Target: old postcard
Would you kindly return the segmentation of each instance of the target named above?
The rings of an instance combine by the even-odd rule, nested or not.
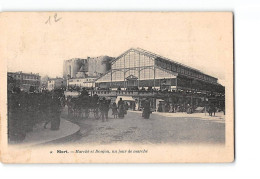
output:
[[[233,79],[233,12],[2,12],[0,16],[0,58],[1,62],[0,119],[0,158],[3,163],[193,163],[232,162],[234,158],[234,112]]]

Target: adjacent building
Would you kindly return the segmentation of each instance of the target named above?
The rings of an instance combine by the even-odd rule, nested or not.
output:
[[[76,86],[81,88],[85,87],[86,88],[90,88],[95,87],[95,80],[99,77],[95,76],[92,77],[90,76],[83,78],[74,78],[68,79],[68,86],[71,87],[76,87]]]
[[[67,79],[67,83],[68,87],[84,87],[88,88],[95,87],[95,83],[94,85],[95,80],[104,74],[111,69],[111,62],[114,58],[106,56],[100,56],[98,57],[82,59],[77,58],[64,61],[63,76],[63,77]]]
[[[109,70],[111,69],[111,63],[110,63],[114,58],[107,56],[98,56],[100,57],[95,57],[91,58],[89,57],[85,59],[77,58],[72,59],[64,61],[63,68],[63,78],[67,78],[69,75],[69,78],[83,78],[89,76],[98,76],[98,77],[104,74]]]
[[[50,91],[55,90],[53,89],[57,89],[64,88],[65,90],[66,86],[66,79],[62,78],[61,78],[55,77],[57,78],[52,78],[48,79],[47,89]]]
[[[20,87],[21,91],[29,92],[30,89],[35,91],[39,90],[41,77],[40,76],[37,72],[35,75],[34,73],[24,73],[21,71],[17,72],[8,72],[8,87],[10,90],[14,87]]]
[[[41,77],[40,86],[40,91],[47,90],[48,86],[48,81],[49,77],[46,75]]]

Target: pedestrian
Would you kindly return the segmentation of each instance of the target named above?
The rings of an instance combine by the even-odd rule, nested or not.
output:
[[[209,106],[208,112],[210,117],[211,116],[212,116],[213,111],[213,107],[211,103]]]
[[[165,112],[169,112],[170,108],[170,106],[168,102],[165,104]]]
[[[51,130],[58,130],[60,126],[60,116],[61,110],[60,91],[56,90],[54,90],[53,95],[52,93],[50,105],[51,107],[50,111],[51,121]]]
[[[158,110],[158,112],[162,112],[163,108],[162,110],[162,102],[160,100],[159,104],[157,112]]]
[[[191,107],[188,103],[187,106],[187,114],[191,114],[192,112],[191,111]]]
[[[122,119],[123,117],[124,119],[125,111],[124,106],[124,102],[121,97],[120,100],[118,102],[118,117]]]
[[[27,113],[26,94],[22,92],[21,91],[19,87],[14,87],[13,92],[8,93],[8,140],[12,141],[19,142],[25,139],[26,133],[26,119],[28,118]]]
[[[129,109],[129,105],[128,102],[125,102],[125,107],[127,111]]]
[[[165,109],[166,103],[163,103],[162,106],[162,112],[163,112],[167,111]]]
[[[216,109],[215,105],[213,105],[213,106],[213,111],[212,111],[215,117]]]
[[[124,105],[125,112],[124,110],[125,114],[127,114],[127,111],[129,108],[128,102],[125,102]]]
[[[118,102],[118,107],[121,105],[125,104],[124,103],[121,97]]]
[[[172,113],[175,113],[176,111],[176,105],[174,104],[172,104]]]
[[[26,120],[25,122],[26,132],[30,132],[33,131],[33,127],[37,116],[37,96],[34,92],[30,92],[28,95],[28,98],[24,100],[28,100],[27,105],[27,116],[25,120]]]
[[[135,111],[136,107],[136,102],[134,100],[133,105],[133,111]]]
[[[150,103],[148,99],[147,98],[144,102],[143,110],[142,117],[146,118],[144,119],[149,119],[151,111],[150,110]]]
[[[105,120],[108,121],[108,117],[109,105],[109,101],[105,99],[105,97],[103,97],[103,98],[100,102],[100,108],[99,106],[101,113],[102,120],[104,123]]]
[[[51,113],[52,103],[51,99],[52,100],[50,92],[49,94],[48,92],[45,96],[43,103],[45,107],[46,104],[45,113],[45,118],[44,129],[47,129],[47,125],[51,122],[52,118]]]
[[[90,102],[90,98],[88,93],[84,87],[83,90],[80,95],[79,97],[80,101],[80,107],[81,117],[85,117],[83,118],[87,117],[87,115],[88,111],[87,111],[89,100]]]
[[[117,108],[118,110],[116,103],[115,102],[113,103],[111,109],[112,107],[112,115],[115,117],[113,118],[118,118],[118,112]]]

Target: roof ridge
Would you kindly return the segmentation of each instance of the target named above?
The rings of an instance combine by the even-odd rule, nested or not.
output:
[[[194,68],[181,63],[176,61],[160,55],[154,53],[143,49],[138,47],[137,50],[140,50],[146,53],[149,53],[157,57],[163,58],[164,59],[178,64],[183,66],[187,68],[189,68],[198,72],[205,74],[206,73],[204,73],[199,70]]]
[[[160,58],[171,63],[174,63],[181,66],[189,69],[202,74],[203,75],[205,75],[218,80],[218,78],[214,77],[203,72],[197,69],[186,65],[179,62],[176,62],[176,61],[165,57],[154,53],[143,49],[139,47],[135,48],[131,48],[127,50],[121,54],[113,60],[112,61],[111,63],[113,63],[123,56],[125,54],[132,50],[137,51],[140,53],[142,53],[153,57]]]

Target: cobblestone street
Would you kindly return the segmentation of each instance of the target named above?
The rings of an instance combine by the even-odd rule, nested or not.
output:
[[[116,119],[112,118],[110,110],[109,114],[109,118],[107,122],[103,122],[100,120],[89,119],[83,120],[73,121],[80,126],[80,133],[72,139],[61,142],[76,143],[74,144],[95,143],[100,143],[105,144],[119,142],[149,143],[168,143],[185,144],[200,143],[225,144],[225,121],[223,113],[216,113],[216,117],[211,117],[202,113],[195,114],[177,113],[152,113],[150,119],[142,119],[140,111],[128,111],[128,113],[124,119]]]

